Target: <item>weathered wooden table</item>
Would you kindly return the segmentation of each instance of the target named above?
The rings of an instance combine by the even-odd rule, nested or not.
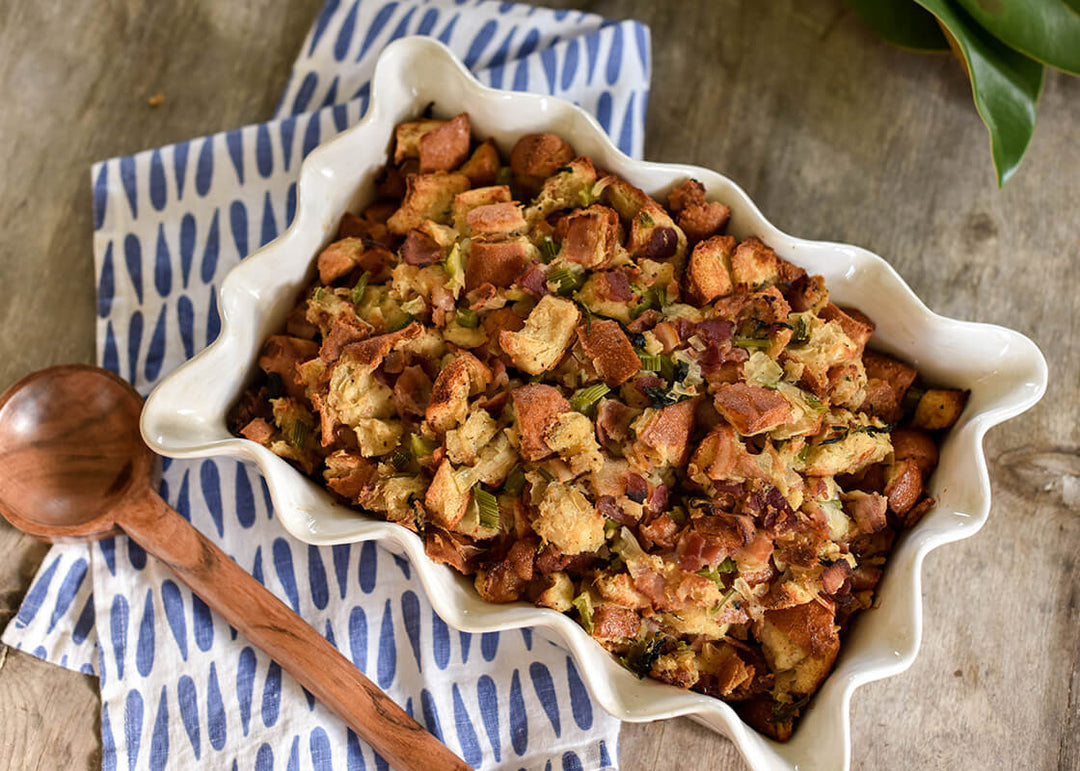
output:
[[[989,523],[976,537],[931,554],[924,569],[925,623],[922,652],[909,673],[859,690],[852,708],[856,768],[1080,769],[1080,454],[1080,301],[1080,80],[1048,74],[1034,143],[1018,174],[1002,192],[994,186],[985,131],[975,114],[967,82],[954,59],[914,55],[886,45],[858,21],[843,0],[655,2],[648,0],[552,0],[549,5],[582,7],[614,17],[636,17],[653,28],[654,68],[645,156],[718,168],[739,182],[779,227],[796,235],[857,243],[886,256],[931,307],[947,315],[1013,326],[1039,342],[1051,364],[1051,388],[1038,408],[990,434],[987,443],[996,499]],[[0,281],[7,295],[0,307],[0,387],[42,365],[93,360],[93,291],[89,165],[94,161],[268,118],[321,0],[159,3],[136,0],[72,3],[6,0],[0,7]],[[93,768],[100,764],[97,682],[14,651],[0,650],[0,769]],[[744,768],[731,743],[686,720],[624,727],[621,761],[627,770]],[[0,524],[0,625],[12,616],[47,548]],[[146,99],[164,92],[165,104],[151,109]]]

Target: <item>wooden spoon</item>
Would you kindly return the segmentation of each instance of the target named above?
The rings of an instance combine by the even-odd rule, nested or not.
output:
[[[163,501],[152,488],[155,457],[142,440],[138,426],[143,400],[129,384],[102,368],[74,365],[49,368],[29,375],[0,395],[0,513],[18,529],[49,541],[95,540],[123,531],[161,561],[246,638],[267,653],[397,769],[469,769],[468,765],[419,725],[326,640]]]

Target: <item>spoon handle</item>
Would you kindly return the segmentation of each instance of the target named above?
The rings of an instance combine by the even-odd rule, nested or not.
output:
[[[404,770],[465,769],[471,768],[415,721],[309,625],[163,501],[157,494],[150,490],[144,497],[136,497],[115,514],[118,525],[147,551],[166,563],[192,590],[243,635],[277,662],[319,700],[340,716],[355,733],[378,751],[393,767]]]

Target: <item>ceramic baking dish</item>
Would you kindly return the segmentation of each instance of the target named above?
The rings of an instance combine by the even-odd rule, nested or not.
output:
[[[776,230],[738,186],[720,174],[698,167],[635,161],[618,151],[593,118],[568,102],[546,96],[493,90],[479,84],[443,45],[426,38],[403,38],[386,48],[375,69],[370,110],[360,123],[312,152],[301,166],[297,215],[289,230],[231,270],[220,288],[221,332],[215,343],[166,378],[149,397],[142,418],[143,436],[156,453],[175,458],[226,456],[254,463],[265,477],[281,524],[297,540],[320,545],[372,540],[412,560],[435,610],[447,623],[464,631],[481,632],[532,626],[569,649],[597,702],[614,716],[627,721],[647,721],[686,715],[731,738],[754,769],[847,769],[850,762],[849,702],[856,686],[903,672],[916,657],[922,630],[920,569],[930,549],[974,534],[988,518],[991,491],[981,442],[987,429],[1033,406],[1045,391],[1047,372],[1044,358],[1030,339],[1001,327],[946,319],[931,312],[883,259],[856,246],[803,240]],[[774,742],[745,725],[730,707],[717,699],[637,677],[624,669],[568,616],[522,603],[499,605],[482,602],[467,579],[426,557],[421,540],[410,531],[337,504],[328,493],[262,446],[229,434],[224,415],[245,387],[263,340],[280,327],[299,290],[312,278],[314,256],[334,235],[341,215],[371,200],[375,171],[384,164],[394,124],[419,114],[432,101],[438,117],[468,112],[475,136],[493,138],[505,152],[521,134],[538,131],[555,132],[604,167],[659,198],[685,177],[695,177],[706,186],[710,199],[722,201],[733,209],[728,231],[740,239],[756,234],[785,258],[825,278],[834,301],[869,311],[878,326],[871,345],[911,361],[928,381],[971,389],[969,405],[941,448],[940,464],[929,485],[939,504],[899,540],[878,592],[879,606],[858,617],[844,641],[837,663],[787,743]]]

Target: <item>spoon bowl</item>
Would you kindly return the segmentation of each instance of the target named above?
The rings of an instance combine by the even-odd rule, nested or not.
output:
[[[143,442],[137,428],[143,400],[129,384],[107,370],[81,365],[66,365],[45,369],[28,375],[0,395],[0,510],[17,528],[50,541],[96,539],[117,531],[113,513],[120,501],[134,492],[150,488],[156,458]]]
[[[434,768],[461,771],[470,768],[389,698],[330,643],[168,505],[155,492],[152,484],[156,457],[145,445],[138,430],[143,400],[129,384],[103,369],[80,365],[52,367],[29,375],[0,395],[0,513],[21,531],[52,541],[97,539],[122,531],[165,564],[220,616],[276,661],[396,768],[420,771]]]

